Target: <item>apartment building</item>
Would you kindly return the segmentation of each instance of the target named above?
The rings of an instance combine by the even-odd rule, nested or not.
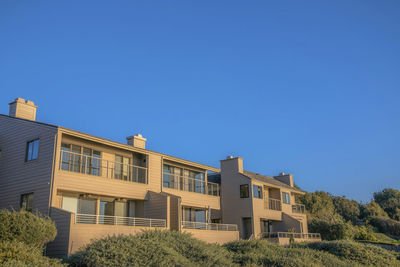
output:
[[[168,229],[190,233],[195,237],[210,243],[217,243],[221,244],[239,239],[239,235],[243,238],[269,238],[273,241],[284,243],[281,239],[274,237],[273,231],[287,232],[287,227],[293,227],[301,237],[308,237],[306,220],[303,207],[294,204],[296,194],[304,193],[288,184],[286,176],[265,179],[260,176],[242,170],[242,161],[239,157],[221,161],[221,169],[175,157],[146,149],[146,139],[139,134],[127,137],[127,144],[120,143],[62,127],[36,121],[37,106],[31,101],[18,98],[10,104],[9,115],[0,115],[0,208],[24,209],[50,216],[56,224],[58,232],[56,239],[48,245],[46,254],[50,256],[61,257],[68,256],[93,239],[116,234],[135,234],[147,229]],[[283,192],[289,193],[290,204],[282,201]],[[247,197],[242,197],[242,192],[246,196],[244,184],[247,184]],[[259,188],[256,195],[253,188],[256,184]]]

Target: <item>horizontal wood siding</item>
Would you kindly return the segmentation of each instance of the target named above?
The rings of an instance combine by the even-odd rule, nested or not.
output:
[[[46,255],[52,257],[63,257],[67,255],[69,246],[69,242],[70,228],[73,222],[72,220],[74,216],[70,212],[60,209],[52,207],[50,213],[51,219],[55,222],[57,229],[57,235],[54,241],[48,244],[46,251]]]
[[[164,194],[149,191],[147,195],[147,201],[144,202],[144,217],[146,218],[161,219],[165,219],[168,223],[169,215],[169,196]]]
[[[33,209],[38,211],[43,214],[48,215],[49,200],[52,169],[54,144],[57,128],[34,122],[0,115],[0,148],[2,152],[0,160],[0,208],[10,208],[19,209],[21,194],[34,192],[33,205]],[[25,162],[27,142],[39,138],[39,151],[38,158],[29,162]]]
[[[163,192],[175,195],[181,197],[182,201],[182,203],[181,201],[182,206],[189,206],[203,208],[208,208],[208,206],[213,209],[220,209],[221,205],[220,204],[220,197],[216,196],[213,196],[205,194],[198,193],[179,190],[168,188],[163,187]]]

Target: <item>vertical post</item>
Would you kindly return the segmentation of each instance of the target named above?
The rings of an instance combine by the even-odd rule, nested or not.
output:
[[[100,206],[100,200],[101,199],[97,198],[96,203],[96,224],[99,224],[99,220]]]

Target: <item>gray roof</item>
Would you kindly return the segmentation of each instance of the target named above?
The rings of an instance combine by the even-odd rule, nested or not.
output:
[[[258,180],[269,184],[287,188],[293,190],[301,192],[306,192],[302,190],[295,187],[292,187],[282,182],[281,182],[274,178],[269,176],[262,175],[248,171],[243,170],[243,175],[249,178]]]

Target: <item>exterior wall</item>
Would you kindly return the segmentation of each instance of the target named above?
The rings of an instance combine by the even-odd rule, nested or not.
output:
[[[240,159],[230,159],[228,160],[221,161],[221,195],[222,217],[222,222],[229,224],[237,224],[240,231],[240,236],[243,237],[243,232],[242,217],[253,217],[252,211],[251,184],[251,180],[243,175],[236,170],[244,169],[240,163]],[[240,185],[247,184],[249,185],[249,198],[240,198]]]
[[[181,200],[180,198],[176,196],[170,195],[170,225],[170,229],[173,230],[180,230],[181,218]]]
[[[170,218],[170,197],[167,195],[162,194],[149,191],[147,194],[147,201],[144,201],[144,217],[146,218],[159,219],[165,219],[167,222],[167,228],[169,228]]]
[[[38,211],[44,215],[48,215],[49,199],[51,183],[54,145],[57,131],[57,127],[53,127],[45,124],[9,117],[4,115],[0,115],[0,148],[1,152],[0,163],[0,208],[13,208],[18,210],[20,206],[20,200],[21,194],[34,192],[33,203],[33,209]],[[27,162],[25,160],[27,142],[39,138],[39,151],[37,159]]]
[[[156,192],[161,192],[161,157],[157,155],[142,153],[147,155],[148,183],[146,184],[124,181],[106,177],[107,171],[105,160],[115,161],[115,155],[132,156],[132,151],[112,147],[99,143],[93,142],[89,140],[80,139],[69,135],[62,135],[60,132],[60,140],[57,144],[57,148],[55,170],[55,176],[53,190],[53,195],[56,195],[57,191],[62,190],[74,192],[81,192],[105,196],[115,196],[132,199],[145,200],[146,196],[148,190]],[[74,172],[66,171],[60,169],[61,147],[62,142],[88,147],[102,152],[103,167],[102,176],[96,176]],[[56,199],[53,197],[52,205],[56,206]]]
[[[182,231],[186,233],[190,233],[193,237],[199,239],[208,243],[215,243],[220,245],[231,242],[239,240],[239,231],[220,231],[210,230],[190,229],[183,229]]]
[[[213,209],[221,209],[221,204],[220,206],[221,201],[220,197],[216,196],[212,196],[210,195],[193,192],[183,191],[175,189],[167,188],[163,187],[162,191],[166,193],[172,194],[178,196],[182,199],[182,203],[180,203],[184,206],[189,206],[201,208],[208,208],[208,206]]]
[[[70,228],[74,221],[73,222],[74,215],[67,211],[60,209],[52,207],[51,209],[50,216],[56,225],[57,229],[57,235],[54,241],[48,244],[46,248],[46,255],[48,256],[61,258],[68,255],[68,251],[70,239]]]

